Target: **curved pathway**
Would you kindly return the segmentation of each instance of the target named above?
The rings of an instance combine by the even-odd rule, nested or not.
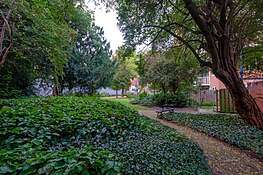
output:
[[[258,159],[249,157],[247,153],[236,147],[228,144],[224,142],[218,140],[205,134],[192,129],[191,128],[178,125],[175,123],[162,120],[156,118],[156,114],[155,110],[147,110],[143,111],[139,111],[140,114],[146,116],[151,119],[156,120],[166,125],[175,129],[180,133],[184,135],[188,138],[198,143],[203,150],[211,169],[213,175],[263,175],[263,163]]]

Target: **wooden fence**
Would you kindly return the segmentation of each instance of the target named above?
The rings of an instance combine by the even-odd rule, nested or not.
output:
[[[219,96],[217,103],[217,111],[220,112],[227,113],[231,113],[236,112],[234,103],[228,90],[226,89],[220,89],[217,93],[218,97]]]
[[[195,105],[196,102],[198,106],[209,105],[214,106],[214,111],[225,113],[229,113],[236,112],[235,109],[231,96],[227,89],[221,89],[219,90],[203,90],[196,93],[192,93],[189,98],[192,100],[192,105]]]
[[[200,91],[197,93],[192,93],[189,98],[193,101],[191,105],[195,104],[193,102],[194,102],[200,106],[210,104],[208,105],[213,105],[215,106],[214,110],[218,112],[227,113],[234,113],[236,112],[234,103],[228,90],[226,89],[215,90],[206,90]],[[263,112],[263,81],[259,82],[255,82],[250,84],[248,88],[249,91],[252,96],[256,101],[258,105],[262,112]]]
[[[216,101],[216,91],[212,90],[204,90],[194,93],[190,94],[190,97],[189,98],[194,101],[199,103],[199,105],[215,105]]]

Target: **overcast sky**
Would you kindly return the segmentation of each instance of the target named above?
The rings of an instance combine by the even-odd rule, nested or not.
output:
[[[110,42],[111,48],[113,52],[114,53],[118,46],[120,46],[123,44],[123,40],[122,35],[118,28],[117,27],[117,16],[116,12],[112,12],[112,11],[107,13],[106,14],[105,9],[103,6],[97,7],[95,7],[93,3],[89,2],[86,0],[86,3],[89,9],[95,12],[94,14],[95,20],[95,24],[98,26],[103,27],[104,31],[105,38]]]

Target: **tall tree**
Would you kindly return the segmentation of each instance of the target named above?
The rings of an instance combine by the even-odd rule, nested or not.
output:
[[[27,0],[21,1],[8,0],[0,2],[1,21],[1,32],[0,41],[1,45],[0,68],[0,83],[7,94],[9,94],[8,89],[13,89],[17,91],[30,89],[32,82],[28,83],[25,81],[26,86],[21,86],[18,84],[24,83],[14,76],[18,74],[21,79],[33,81],[33,76],[52,80],[56,84],[57,77],[63,74],[63,68],[66,63],[70,44],[78,32],[76,29],[75,24],[79,22],[77,18],[84,9],[82,0],[74,0],[70,1],[64,0],[56,0],[52,1],[46,0],[41,1],[37,0]],[[11,77],[8,79],[3,81],[2,77]],[[19,88],[26,88],[23,90]],[[16,88],[15,85],[19,85]]]
[[[63,76],[64,83],[67,83],[70,91],[74,87],[79,87],[86,92],[91,95],[95,94],[97,89],[104,87],[104,88],[109,86],[114,73],[116,68],[115,61],[110,59],[111,55],[110,45],[104,37],[104,33],[102,28],[92,25],[92,27],[87,30],[85,34],[81,35],[83,36],[76,41],[76,45],[72,49],[68,63],[66,67],[64,68],[65,72],[65,76]]]
[[[117,90],[122,90],[122,96],[124,96],[124,91],[129,89],[129,88],[131,84],[131,80],[137,76],[136,70],[135,59],[136,56],[134,52],[131,52],[130,48],[126,49],[128,48],[124,46],[122,46],[117,49],[115,54],[113,57],[113,59],[117,61],[118,66],[115,74],[114,75],[111,87],[117,92]]]
[[[179,46],[182,44],[188,47],[202,66],[206,66],[210,68],[217,78],[223,82],[228,89],[234,101],[237,111],[246,123],[263,128],[263,115],[260,110],[255,101],[249,93],[239,76],[237,65],[243,47],[253,44],[254,40],[262,35],[263,0],[202,0],[198,1],[192,0],[160,0],[141,1],[139,0],[116,0],[107,2],[114,2],[118,11],[119,25],[125,36],[127,43],[133,45],[145,42],[156,43],[154,48],[163,48]]]
[[[196,79],[196,72],[197,64],[195,60],[191,57],[185,53],[180,53],[179,49],[172,49],[171,51],[164,53],[158,52],[160,53],[149,53],[145,55],[145,60],[144,73],[141,77],[141,81],[154,85],[154,87],[161,89],[165,93],[168,91],[175,94],[178,91],[183,91],[188,89],[193,84]],[[184,59],[179,59],[180,56],[184,57]]]

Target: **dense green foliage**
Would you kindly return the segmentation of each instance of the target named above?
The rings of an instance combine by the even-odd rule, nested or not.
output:
[[[185,93],[167,94],[162,93],[158,94],[148,95],[144,93],[141,93],[143,94],[138,96],[140,97],[130,102],[133,104],[138,104],[150,106],[157,106],[170,105],[174,107],[182,107],[187,106],[188,102],[188,99],[186,94]]]
[[[113,57],[113,58],[118,64],[117,69],[116,67],[116,72],[113,77],[111,88],[114,90],[122,90],[122,96],[124,96],[124,91],[129,89],[129,88],[131,84],[131,79],[135,78],[137,74],[135,70],[136,68],[134,61],[135,53],[130,51],[130,49],[125,48],[122,46],[123,47],[118,47],[118,49]]]
[[[167,104],[171,104],[175,106],[173,107],[183,107],[187,105],[187,95],[183,93],[179,93],[175,94],[154,94],[152,98],[152,99],[156,105],[161,106]]]
[[[5,66],[1,68],[0,73],[0,98],[12,98],[20,96],[26,96],[32,94],[33,89],[32,88],[33,80],[34,76],[32,74],[32,66],[33,66],[30,61],[28,61],[22,60],[18,58],[14,58],[13,62],[17,62],[15,66],[11,64],[5,64]]]
[[[263,67],[263,43],[262,38],[258,37],[259,41],[254,43],[256,44],[252,47],[248,47],[244,48],[243,53],[240,64],[243,66],[245,67],[243,68],[251,71],[254,70],[258,70],[262,71]]]
[[[51,1],[47,0],[39,1],[38,0],[14,1],[13,7],[10,0],[1,3],[0,9],[5,15],[10,8],[12,12],[9,21],[10,27],[12,27],[12,33],[13,47],[8,55],[4,64],[0,72],[0,81],[1,97],[13,97],[19,95],[27,95],[32,92],[32,88],[33,80],[37,77],[47,78],[54,82],[57,81],[53,78],[63,74],[63,67],[66,62],[69,49],[72,39],[76,36],[77,32],[73,26],[79,22],[75,15],[80,12],[84,15],[83,3],[79,0],[70,1],[62,0],[57,0]],[[87,21],[91,22],[91,16],[85,16]],[[7,47],[7,42],[4,41],[3,48]],[[3,37],[1,32],[1,38]]]
[[[115,65],[110,59],[111,53],[109,44],[104,37],[104,31],[99,27],[94,25],[94,19],[91,11],[87,11],[83,0],[52,0],[54,1],[46,0],[41,1],[37,0],[28,0],[20,1],[8,0],[0,4],[0,10],[6,15],[11,9],[11,15],[9,19],[9,23],[12,28],[12,36],[13,46],[7,57],[5,62],[2,67],[0,65],[0,97],[5,98],[11,98],[33,94],[33,84],[39,85],[39,82],[45,82],[42,84],[47,84],[54,89],[54,94],[59,96],[59,91],[62,91],[64,87],[71,89],[76,86],[86,88],[88,92],[92,94],[97,88],[109,86],[110,81],[114,72]],[[6,50],[9,38],[1,33],[0,40],[4,39],[3,45],[0,49]],[[1,26],[4,21],[0,16]],[[2,51],[1,53],[0,62],[2,55]],[[14,2],[11,7],[12,1]]]
[[[155,53],[146,53],[139,57],[136,63],[138,67],[138,71],[140,74],[140,84],[147,85],[151,87],[152,89],[160,91],[160,89],[163,93],[170,92],[175,94],[177,91],[184,90],[188,89],[193,86],[193,84],[196,78],[197,63],[191,55],[177,49],[171,49],[170,51]]]
[[[237,115],[231,115],[219,114],[215,115],[203,114],[195,114],[177,113],[172,114],[163,115],[163,119],[175,122],[180,124],[189,126],[193,128],[206,133],[215,137],[242,148],[245,148],[250,150],[263,156],[263,142],[262,138],[263,134],[263,130],[245,124],[241,117]]]
[[[76,40],[76,44],[71,50],[67,64],[64,68],[64,76],[61,77],[60,86],[61,84],[61,90],[62,92],[64,87],[68,87],[69,90],[71,90],[75,87],[80,87],[80,90],[88,94],[92,95],[97,92],[95,91],[103,86],[105,88],[111,85],[110,84],[112,77],[115,72],[116,66],[115,61],[110,60],[111,54],[110,45],[104,37],[104,32],[102,28],[93,25],[86,32],[82,33],[78,40]]]
[[[127,174],[174,174],[178,173],[187,174],[208,174],[207,169],[207,164],[199,147],[171,129],[143,118],[136,112],[118,103],[92,98],[62,97],[60,98],[51,98],[8,100],[1,100],[0,123],[1,123],[0,136],[0,173],[5,174],[12,174],[16,173],[25,174],[35,173],[40,174],[114,174],[120,173]]]
[[[103,171],[107,171],[116,165],[119,170],[120,166],[111,152],[99,150],[90,146],[93,143],[108,136],[116,136],[134,127],[139,121],[136,116],[132,114],[128,109],[125,114],[117,105],[91,99],[71,98],[51,98],[35,99],[30,99],[6,101],[2,102],[5,106],[1,111],[1,139],[0,143],[1,151],[1,169],[3,174],[3,168],[8,168],[10,172],[19,172],[26,175],[29,171],[41,174],[46,173],[59,173],[63,172],[71,174],[89,171],[94,174],[103,174]],[[116,125],[113,125],[115,117],[118,118]],[[107,168],[109,161],[112,165],[108,170]],[[127,119],[120,114],[129,115]],[[105,111],[101,111],[102,107]],[[116,110],[120,110],[119,114]]]
[[[206,162],[200,155],[200,151],[197,145],[193,144],[188,141],[181,135],[176,134],[173,129],[166,127],[155,122],[154,123],[148,119],[144,118],[143,128],[141,132],[135,131],[128,133],[123,140],[115,139],[110,140],[110,142],[102,145],[101,147],[109,149],[119,153],[122,161],[126,162],[126,169],[122,171],[125,174],[192,174],[208,174],[208,173],[204,164]]]

